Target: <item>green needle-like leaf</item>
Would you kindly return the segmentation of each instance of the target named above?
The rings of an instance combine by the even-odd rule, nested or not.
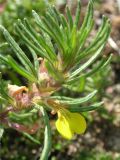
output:
[[[77,55],[79,53],[85,42],[87,37],[88,37],[89,34],[93,26],[93,2],[94,1],[90,0],[88,7],[88,9],[85,17],[81,28],[80,27],[79,35],[79,39],[78,40],[80,45],[79,46],[78,52]]]
[[[29,134],[25,132],[23,132],[21,133],[31,141],[34,143],[39,144],[40,144],[40,141],[39,141]]]
[[[9,33],[4,27],[0,26],[1,31],[2,30],[5,37],[7,41],[10,45],[17,56],[21,62],[30,73],[31,71],[31,74],[35,75],[35,71],[33,66],[31,62],[27,57],[20,47],[19,46],[14,40]]]
[[[79,25],[80,17],[81,5],[81,0],[78,0],[77,8],[75,17],[75,21],[74,22],[77,27]]]
[[[79,68],[73,72],[69,78],[69,79],[74,77],[79,74],[84,70],[95,61],[98,56],[100,55],[102,50],[103,50],[104,44],[98,49],[100,50],[96,50],[98,51],[85,63]]]
[[[81,77],[87,77],[91,76],[95,73],[105,68],[110,62],[112,58],[112,55],[108,56],[110,57],[103,57],[101,61],[95,66],[93,66],[92,70],[79,76],[72,78],[74,79],[69,79],[67,80],[67,84],[71,84],[77,82],[75,81],[79,81]]]
[[[17,24],[19,24],[17,25],[21,28],[21,32],[25,31],[24,32],[27,37],[29,37],[28,41],[29,40],[30,42],[30,40],[34,43],[32,44],[38,45],[36,46],[40,48],[39,49],[43,51],[41,54],[42,56],[46,58],[50,61],[52,61],[52,59],[55,60],[56,59],[56,55],[51,49],[42,37],[42,36],[39,35],[39,36],[36,35],[35,37],[35,31],[32,29],[31,29],[30,25],[28,26],[28,22],[27,25],[29,28],[30,30],[30,31],[26,28],[20,20],[19,20]],[[45,51],[46,49],[46,53]]]
[[[68,5],[66,9],[68,21],[70,28],[71,31],[73,27],[73,21],[71,13],[69,7],[68,9]]]
[[[109,20],[105,17],[104,16],[102,26],[100,28],[98,32],[98,33],[93,41],[87,48],[79,52],[77,58],[76,57],[76,62],[78,62],[85,57],[90,55],[91,54],[95,53],[99,47],[103,44],[105,44],[108,38],[110,31],[110,27]]]
[[[60,103],[72,105],[76,105],[84,103],[90,100],[90,99],[94,97],[97,92],[96,90],[94,91],[85,97],[81,98],[71,98],[60,96],[53,96],[50,98],[59,100]]]
[[[67,108],[70,110],[68,111],[75,112],[86,112],[98,109],[101,107],[102,104],[103,106],[103,102],[98,102],[100,103],[96,103],[90,106],[84,107],[71,107]]]

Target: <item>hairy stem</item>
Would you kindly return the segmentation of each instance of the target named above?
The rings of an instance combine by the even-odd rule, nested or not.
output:
[[[42,113],[44,120],[45,125],[44,140],[44,147],[42,152],[40,156],[40,160],[48,160],[48,156],[51,148],[51,129],[48,116],[46,110],[42,107],[40,107],[40,109]]]

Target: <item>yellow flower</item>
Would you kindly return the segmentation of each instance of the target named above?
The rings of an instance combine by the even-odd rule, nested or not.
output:
[[[80,134],[84,133],[86,129],[86,123],[85,119],[81,114],[77,113],[73,113],[71,112],[66,109],[62,109],[64,108],[60,109],[57,111],[58,115],[58,120],[56,122],[56,127],[59,132],[64,138],[68,139],[72,139],[72,138],[75,133]]]

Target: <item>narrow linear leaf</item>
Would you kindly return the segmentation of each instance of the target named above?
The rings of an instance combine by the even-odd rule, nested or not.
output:
[[[100,63],[89,72],[84,75],[86,77],[88,77],[99,71],[103,70],[110,62],[112,58],[113,55],[111,54],[108,58],[106,57],[103,58]]]
[[[34,62],[34,66],[37,73],[39,69],[39,61],[37,56],[35,52],[32,48],[28,46],[29,49],[33,57]]]
[[[35,82],[37,80],[36,77],[35,77],[32,75],[22,67],[9,55],[7,58],[8,59],[7,63],[18,73],[29,80],[33,82]]]
[[[53,28],[54,27],[49,25],[49,21],[48,21],[44,18],[41,20],[38,14],[34,11],[32,11],[33,15],[33,17],[34,17],[36,22],[39,26],[41,29],[42,30],[47,33],[50,37],[54,39],[57,44],[60,48],[61,51],[64,52],[64,46],[63,41],[61,41],[59,36],[54,32]]]
[[[20,47],[19,46],[14,40],[6,29],[2,26],[0,26],[1,31],[2,30],[5,37],[7,41],[10,45],[17,56],[21,62],[25,67],[28,71],[30,71],[34,76],[35,71],[34,73],[34,68],[31,62],[27,57]]]
[[[69,26],[70,26],[70,30],[72,30],[73,26],[73,21],[71,13],[69,8],[68,7],[67,5],[66,10],[67,15]]]
[[[97,66],[94,66],[92,70],[86,73],[74,78],[67,81],[67,84],[71,84],[76,82],[77,80],[78,82],[81,77],[87,77],[91,76],[97,72],[100,71],[106,67],[110,62],[112,58],[112,55],[108,56],[110,57],[103,57],[101,61],[100,60],[99,64],[95,65]]]
[[[51,31],[48,33],[51,37],[52,35],[52,37],[57,43],[61,49],[64,54],[65,50],[64,52],[64,47],[65,43],[64,45],[63,40],[58,33],[57,35],[58,32],[55,31],[55,27],[53,30],[53,25],[50,25],[49,20],[48,18],[48,20],[45,18],[42,19],[42,20],[47,29],[47,30]],[[62,37],[63,37],[63,36],[62,35]]]
[[[81,98],[71,98],[60,96],[53,96],[50,98],[59,100],[60,103],[69,104],[70,105],[74,105],[81,104],[88,101],[92,98],[94,97],[97,92],[96,90],[94,91],[85,97]]]
[[[90,106],[84,107],[71,107],[67,108],[70,110],[68,111],[75,112],[86,112],[98,109],[101,107],[102,104],[103,106],[103,102],[98,102],[100,103],[96,103]]]
[[[18,23],[17,23],[20,28],[21,28],[21,32],[23,32],[24,31],[27,37],[31,38],[27,40],[30,40],[28,41],[32,40],[34,44],[38,46],[38,47],[44,51],[45,49],[46,51],[47,52],[42,52],[43,56],[45,57],[50,61],[54,58],[55,61],[56,55],[57,54],[53,53],[53,52],[49,46],[47,45],[45,41],[41,36],[37,37],[37,40],[35,35],[35,34],[36,33],[32,34],[34,32],[33,29],[31,29],[32,31],[32,33],[25,27],[21,21],[22,20],[18,20]],[[30,30],[30,26],[29,24],[29,28]]]
[[[74,22],[77,27],[78,25],[80,20],[80,16],[81,6],[81,0],[78,0],[77,9],[76,10],[75,21]]]
[[[29,134],[25,132],[23,132],[21,133],[31,141],[37,144],[40,144],[40,141],[39,141]]]
[[[44,48],[42,48],[40,49],[33,44],[21,31],[19,27],[16,25],[15,26],[16,31],[20,34],[18,35],[23,39],[25,43],[35,50],[37,54],[43,57],[46,57],[48,60],[49,58],[45,56],[44,52],[46,51],[42,49]],[[35,74],[35,71],[34,72]]]
[[[104,44],[98,49],[100,50],[96,50],[98,51],[85,63],[75,71],[73,72],[69,78],[69,79],[72,78],[77,75],[81,73],[79,72],[81,72],[87,68],[90,64],[92,64],[101,53],[102,49],[103,51],[104,45]]]
[[[79,53],[85,42],[92,28],[94,23],[93,18],[93,2],[94,1],[90,0],[88,7],[87,12],[81,27],[79,31],[79,37],[78,41],[80,45],[78,51],[77,55]]]
[[[103,21],[101,26],[95,38],[92,42],[87,48],[82,51],[80,51],[77,53],[78,57],[76,58],[76,62],[77,62],[83,58],[90,55],[91,54],[92,54],[104,43],[106,43],[106,41],[108,38],[110,31],[110,25],[109,20],[105,17],[103,17]]]

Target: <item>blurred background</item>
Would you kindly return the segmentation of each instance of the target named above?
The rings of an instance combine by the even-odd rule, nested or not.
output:
[[[111,34],[105,49],[103,50],[104,55],[108,55],[112,53],[113,57],[111,64],[104,69],[96,73],[91,77],[84,79],[80,82],[80,86],[73,86],[71,93],[69,89],[64,89],[60,90],[57,94],[66,96],[79,97],[84,94],[86,94],[96,89],[98,90],[98,94],[94,97],[93,102],[100,101],[104,101],[104,107],[100,108],[99,110],[87,113],[84,114],[87,120],[88,126],[86,133],[83,135],[77,136],[71,141],[64,140],[57,132],[54,126],[54,117],[51,116],[52,135],[53,139],[52,146],[52,151],[49,158],[51,160],[120,160],[120,0],[95,0],[94,11],[94,16],[95,24],[94,28],[89,37],[88,42],[89,43],[96,33],[101,23],[102,15],[107,15],[110,19],[112,27]],[[74,15],[77,3],[76,4],[76,0],[0,0],[0,24],[4,25],[14,38],[19,44],[23,50],[27,50],[26,49],[23,42],[18,38],[17,34],[14,30],[14,24],[18,18],[23,20],[24,16],[30,20],[32,25],[34,25],[33,16],[32,18],[31,10],[34,9],[39,15],[43,15],[46,11],[48,2],[54,5],[59,9],[61,13],[65,14],[65,8],[66,4],[70,7],[74,19]],[[43,145],[43,135],[44,129],[41,123],[41,129],[33,136],[40,141],[40,144],[34,143],[23,134],[12,129],[6,128],[4,135],[1,141],[0,154],[1,160],[37,160],[42,149]],[[18,75],[8,67],[0,63],[0,71],[7,83],[11,81],[11,83],[20,85],[24,85],[25,81]],[[0,32],[0,54],[6,55],[10,54],[14,57],[13,51],[8,47],[2,34]],[[81,22],[85,15],[88,2],[88,0],[82,0]],[[29,121],[32,122],[31,118]]]

